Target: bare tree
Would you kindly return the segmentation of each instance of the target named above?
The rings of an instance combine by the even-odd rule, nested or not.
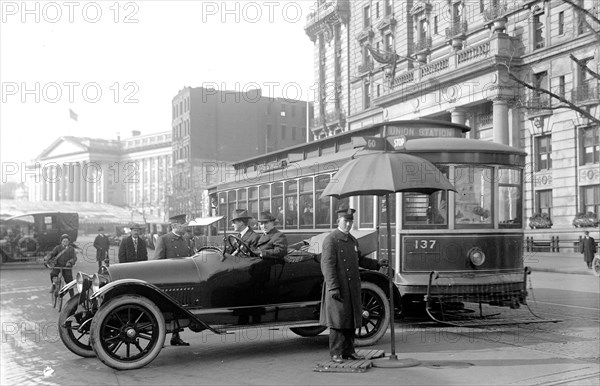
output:
[[[561,103],[542,106],[545,110],[570,109],[575,111],[595,124],[600,125],[600,119],[592,114],[585,108],[577,105],[576,101],[571,100],[564,95],[552,91],[522,78],[516,68],[512,66],[512,58],[508,62],[500,65],[505,68],[509,78],[517,84],[526,88],[539,95],[544,94]],[[586,28],[593,33],[600,47],[600,20],[594,13],[582,6],[580,2],[576,0],[561,0],[565,3],[569,4],[577,15],[580,23]],[[593,78],[600,80],[600,74],[589,66],[590,61],[584,61],[579,59],[570,53],[569,57],[582,71],[588,74]],[[534,110],[540,109],[540,106],[533,106],[527,103],[520,103],[520,107],[525,109]],[[599,55],[597,48],[596,55]]]

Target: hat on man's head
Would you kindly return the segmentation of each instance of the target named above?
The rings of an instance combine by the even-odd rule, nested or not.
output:
[[[101,225],[98,229],[99,233],[100,232],[104,231],[104,229]]]
[[[139,224],[135,223],[129,223],[127,227],[130,229],[143,229],[144,227]]]
[[[243,209],[234,209],[231,215],[231,221],[239,220],[250,219],[251,217],[250,215],[249,217],[247,210]]]
[[[337,212],[337,216],[338,218],[342,217],[348,220],[354,220],[354,218],[353,214],[356,212],[355,209],[349,208],[340,208]]]
[[[69,235],[68,234],[64,234],[62,235],[61,235],[60,239],[61,243],[63,239],[69,239],[67,240],[71,241],[71,239]]]
[[[169,218],[169,221],[172,223],[185,224],[186,222],[186,215],[184,214],[179,214],[181,215],[176,215]]]
[[[262,212],[261,212],[258,219],[257,218],[257,222],[274,222],[276,219],[271,213],[270,211],[264,211]]]

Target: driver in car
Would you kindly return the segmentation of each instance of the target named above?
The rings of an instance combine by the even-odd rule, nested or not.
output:
[[[225,253],[235,256],[239,254],[248,256],[252,253],[250,251],[256,248],[260,236],[251,229],[248,225],[251,216],[249,216],[247,210],[243,209],[236,209],[232,212],[231,219],[234,230],[233,236],[240,239],[243,243],[240,243],[236,240],[226,244]]]

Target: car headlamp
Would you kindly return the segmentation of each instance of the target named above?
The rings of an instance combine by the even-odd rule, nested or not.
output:
[[[96,293],[100,288],[100,277],[97,273],[92,276],[92,293]]]
[[[467,253],[467,255],[470,261],[474,266],[478,267],[482,265],[485,261],[486,257],[484,252],[479,248],[477,247],[472,247]]]
[[[84,288],[84,284],[86,280],[90,280],[91,278],[91,276],[86,274],[82,272],[78,272],[76,278],[76,283],[77,291],[80,293],[82,293]]]

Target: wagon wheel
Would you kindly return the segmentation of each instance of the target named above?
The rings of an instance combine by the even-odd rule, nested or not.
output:
[[[90,332],[89,330],[93,314],[79,306],[79,296],[74,296],[69,299],[59,316],[59,335],[62,341],[70,351],[82,357],[94,357],[95,355],[90,343]]]
[[[362,319],[362,325],[356,329],[355,334],[356,346],[366,346],[374,344],[381,339],[388,329],[390,316],[390,309],[388,299],[382,289],[378,286],[369,282],[362,282],[361,287]]]
[[[133,295],[123,295],[113,299],[101,307],[93,318],[91,326],[91,344],[98,358],[108,366],[118,370],[129,370],[143,367],[156,358],[163,346],[166,333],[165,321],[161,310],[151,301],[145,297]]]

